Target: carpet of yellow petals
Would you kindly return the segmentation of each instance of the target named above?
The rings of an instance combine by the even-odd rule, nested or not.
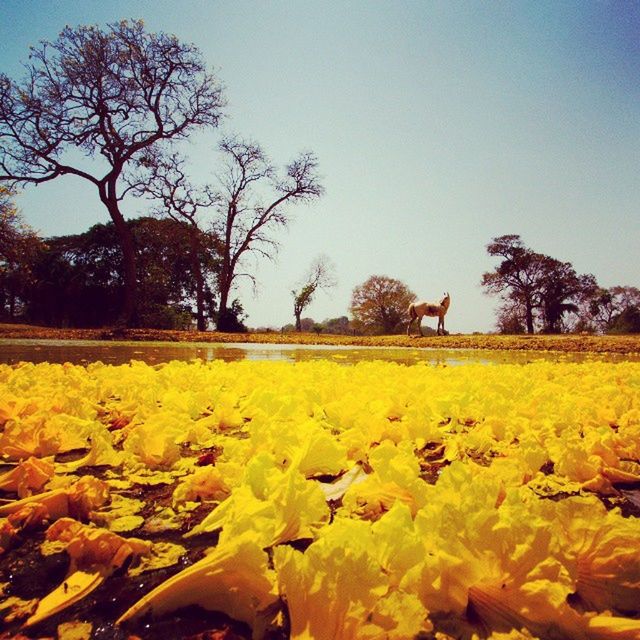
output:
[[[26,364],[0,367],[0,453],[2,457],[0,517],[0,616],[9,629],[26,637],[64,637],[69,624],[87,625],[108,589],[153,575],[140,594],[124,596],[99,619],[105,637],[160,637],[152,622],[194,605],[245,624],[246,634],[214,636],[330,640],[474,639],[637,640],[640,634],[640,362],[537,362],[524,365],[405,366],[387,362],[365,362],[349,367],[326,361],[293,363],[213,361],[149,366],[137,361],[127,366]],[[11,577],[17,553],[30,543],[41,559],[65,556],[67,563],[57,582],[26,591]],[[93,597],[95,608],[81,608]]]

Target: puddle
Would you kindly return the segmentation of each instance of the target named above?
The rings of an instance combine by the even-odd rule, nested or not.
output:
[[[384,360],[407,364],[425,363],[455,365],[470,363],[497,364],[523,364],[541,359],[564,362],[640,360],[639,356],[628,356],[613,354],[597,354],[520,351],[458,349],[424,349],[389,347],[365,347],[314,345],[235,343],[230,344],[150,342],[84,341],[59,340],[0,339],[0,363],[13,364],[23,361],[37,363],[42,362],[83,364],[98,361],[110,364],[124,364],[136,359],[153,365],[173,360],[190,361],[196,359],[207,361],[269,360],[294,362],[324,359],[343,364],[352,364],[362,361]]]

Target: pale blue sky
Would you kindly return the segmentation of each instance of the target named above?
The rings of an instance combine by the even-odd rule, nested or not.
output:
[[[482,273],[494,265],[484,249],[493,236],[517,232],[533,249],[573,263],[578,273],[592,272],[603,286],[640,284],[640,1],[547,2],[275,2],[135,1],[3,0],[0,13],[0,68],[13,77],[21,74],[19,62],[27,58],[29,44],[55,37],[65,24],[107,23],[124,18],[143,18],[149,30],[170,32],[197,45],[225,84],[228,106],[221,132],[236,132],[259,141],[278,164],[284,164],[300,150],[311,149],[318,155],[327,194],[317,204],[299,208],[289,231],[283,234],[277,263],[257,263],[258,294],[245,287],[238,292],[252,326],[279,326],[293,320],[290,290],[317,254],[325,253],[336,263],[339,286],[329,295],[320,293],[307,314],[317,320],[347,314],[352,288],[374,273],[402,279],[421,298],[437,298],[447,289],[453,298],[446,328],[455,333],[492,330],[496,300],[483,295],[479,284]],[[92,190],[72,177],[23,191],[18,203],[28,221],[46,235],[79,232],[108,217]],[[216,132],[190,146],[197,176],[204,180],[216,170]],[[128,203],[128,216],[144,213],[142,201]]]

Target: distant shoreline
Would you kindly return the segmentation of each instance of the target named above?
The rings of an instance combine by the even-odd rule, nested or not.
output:
[[[64,340],[111,340],[137,342],[145,341],[162,342],[239,343],[286,344],[385,347],[402,347],[418,349],[479,349],[502,350],[580,352],[631,354],[640,354],[640,335],[576,335],[572,334],[552,335],[537,334],[512,336],[488,334],[466,334],[442,336],[408,337],[404,335],[378,336],[353,336],[306,333],[284,333],[274,332],[230,333],[164,330],[154,329],[63,329],[16,324],[0,324],[0,339]]]

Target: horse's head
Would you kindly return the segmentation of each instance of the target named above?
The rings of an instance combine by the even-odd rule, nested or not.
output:
[[[450,304],[450,295],[447,291],[445,294],[444,292],[444,297],[441,302],[440,304],[446,308],[448,308]]]

